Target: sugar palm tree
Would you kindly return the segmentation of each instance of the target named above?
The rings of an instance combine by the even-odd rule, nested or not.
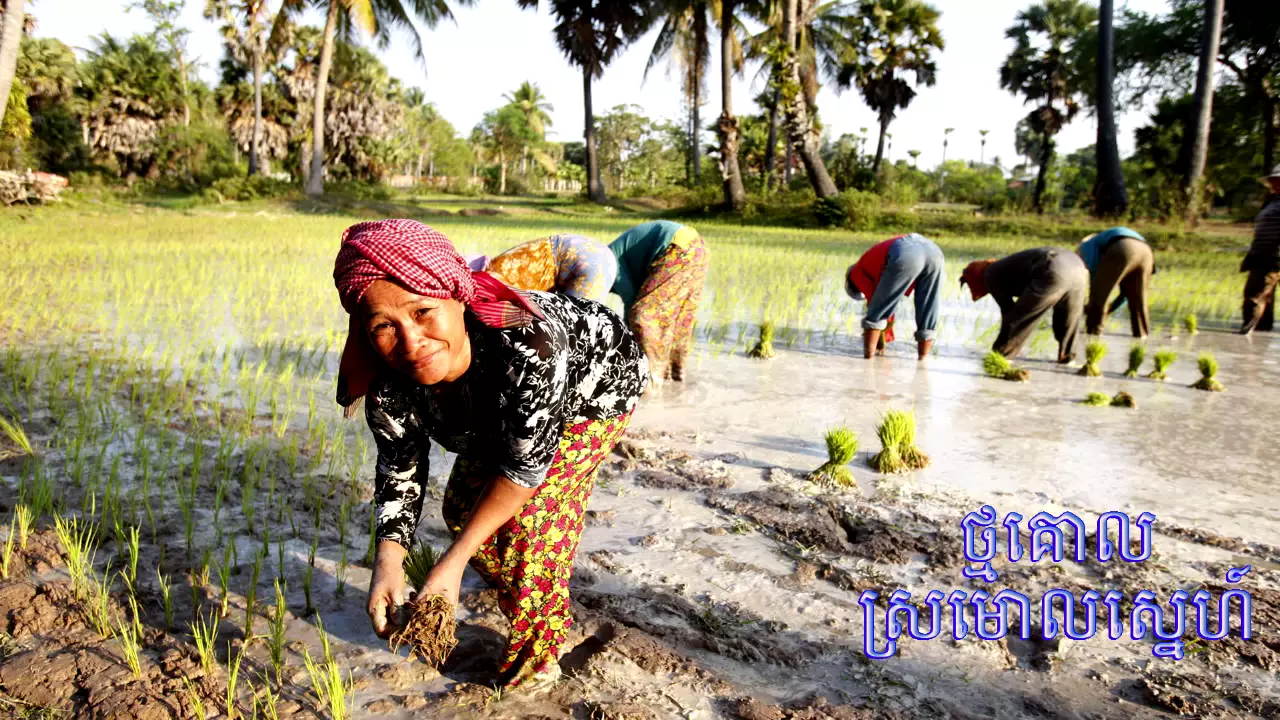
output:
[[[407,31],[413,41],[417,58],[424,59],[422,39],[413,22],[415,18],[428,28],[434,28],[440,21],[453,18],[449,0],[283,0],[280,13],[291,15],[298,13],[310,5],[322,10],[326,16],[319,64],[316,73],[312,127],[313,152],[305,191],[311,195],[322,195],[325,157],[325,103],[330,70],[332,66],[335,42],[339,33],[348,40],[358,30],[373,37],[380,47],[388,46],[392,27]],[[457,6],[474,5],[474,0],[453,0]]]
[[[601,76],[605,67],[626,47],[640,37],[651,25],[653,18],[650,12],[652,3],[645,0],[548,0],[549,9],[557,20],[554,32],[557,44],[571,63],[582,70],[584,91],[584,135],[587,164],[588,195],[595,202],[603,203],[607,200],[601,179],[591,92],[592,80]],[[539,0],[517,0],[518,5],[525,8],[536,8]]]
[[[228,51],[239,61],[249,60],[253,78],[253,115],[252,138],[250,144],[248,175],[257,175],[261,169],[261,151],[263,131],[262,114],[262,87],[269,21],[267,0],[206,0],[205,18],[222,22],[221,31]]]
[[[802,62],[801,19],[807,17],[814,6],[813,0],[779,0],[782,6],[781,42],[774,45],[778,59],[775,70],[779,87],[781,104],[786,120],[785,127],[790,143],[796,147],[816,195],[822,200],[838,194],[838,190],[827,169],[820,154],[819,139],[815,126],[815,113],[810,102],[805,80],[812,75],[801,71],[809,64]],[[812,43],[815,49],[820,47],[820,43]]]
[[[1039,103],[1026,118],[1029,129],[1041,138],[1038,176],[1033,197],[1033,205],[1037,211],[1043,211],[1042,200],[1054,151],[1053,137],[1079,112],[1083,79],[1078,64],[1073,62],[1075,45],[1097,20],[1097,10],[1081,0],[1045,0],[1019,12],[1013,25],[1006,30],[1006,36],[1015,41],[1015,47],[1000,69],[1001,86],[1015,95],[1022,95],[1027,103]]]
[[[3,0],[3,15],[0,19],[0,118],[3,118],[15,74],[21,41],[24,34],[24,0]]]
[[[1195,98],[1195,127],[1192,138],[1191,166],[1187,177],[1186,190],[1188,197],[1188,220],[1196,223],[1200,211],[1201,185],[1206,164],[1214,94],[1215,67],[1220,45],[1224,18],[1224,0],[1206,0],[1204,11],[1204,24],[1202,33]]]
[[[943,148],[942,163],[945,164],[949,142],[949,135],[954,132],[955,128],[946,128],[944,131],[944,139]]]
[[[645,78],[652,68],[664,58],[669,58],[680,68],[682,89],[691,114],[690,163],[690,182],[696,186],[700,181],[701,151],[701,129],[700,110],[706,71],[710,61],[709,15],[713,10],[711,0],[662,0],[659,6],[661,25],[645,69]]]
[[[918,167],[918,158],[921,153],[921,151],[914,149],[908,151],[908,155],[910,155],[912,159],[913,163],[913,167]]]
[[[1094,200],[1094,213],[1101,217],[1115,217],[1124,213],[1128,205],[1118,146],[1113,93],[1114,87],[1113,76],[1115,35],[1113,27],[1114,11],[1114,0],[1101,0],[1098,10],[1098,43],[1096,65],[1096,93],[1097,127],[1096,146],[1097,174],[1093,190]]]
[[[985,145],[987,141],[987,135],[991,131],[985,129],[979,130],[980,138],[980,164],[985,164]]]
[[[552,123],[549,112],[554,111],[554,106],[548,102],[546,97],[536,83],[525,80],[517,90],[512,93],[504,94],[504,98],[511,104],[516,106],[524,116],[526,125],[537,141],[541,141],[545,136],[546,130]],[[527,173],[529,147],[527,143],[522,149],[522,162],[521,173]]]

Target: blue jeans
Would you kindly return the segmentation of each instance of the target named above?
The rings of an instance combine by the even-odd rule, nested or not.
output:
[[[917,328],[915,339],[921,342],[934,339],[940,311],[941,289],[944,279],[944,261],[942,252],[936,244],[919,234],[910,234],[899,239],[889,248],[886,265],[868,305],[862,324],[863,329],[884,330],[887,326],[889,317],[893,315],[899,302],[914,282],[914,297]]]

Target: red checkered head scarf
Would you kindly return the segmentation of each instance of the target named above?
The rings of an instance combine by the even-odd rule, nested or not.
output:
[[[356,223],[343,232],[341,247],[335,261],[334,278],[343,307],[350,315],[349,333],[339,369],[337,401],[346,408],[348,417],[354,412],[357,402],[367,391],[376,373],[379,360],[367,340],[356,311],[360,301],[371,284],[378,280],[393,280],[418,295],[440,299],[454,299],[466,305],[480,322],[490,327],[506,328],[523,326],[543,314],[528,297],[504,284],[485,272],[473,272],[465,260],[443,234],[416,221],[404,218]]]

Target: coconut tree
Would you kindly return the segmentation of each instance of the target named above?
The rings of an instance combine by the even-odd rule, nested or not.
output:
[[[0,118],[3,118],[14,79],[21,42],[24,32],[24,0],[3,0],[3,15],[0,19]]]
[[[645,79],[653,67],[666,57],[680,68],[682,90],[691,113],[690,172],[689,181],[696,186],[700,182],[701,148],[700,136],[701,132],[700,108],[703,103],[702,94],[706,71],[710,61],[709,16],[713,10],[711,0],[662,0],[659,5],[661,25],[645,69]]]
[[[591,88],[593,79],[601,77],[605,68],[622,50],[641,36],[652,23],[651,2],[644,0],[548,0],[549,9],[558,21],[554,31],[557,44],[571,64],[582,69],[584,93],[584,135],[587,164],[588,197],[601,204],[607,200],[600,174],[595,123],[592,107]],[[536,8],[539,0],[516,0],[522,8]]]
[[[1195,96],[1195,125],[1192,135],[1191,163],[1186,182],[1186,191],[1188,196],[1187,219],[1195,223],[1200,215],[1201,189],[1208,151],[1217,58],[1221,40],[1225,0],[1206,0]]]
[[[207,0],[205,15],[207,19],[219,21],[226,48],[231,55],[242,62],[247,60],[252,70],[253,103],[252,132],[250,145],[248,175],[257,175],[261,170],[261,149],[263,133],[262,110],[262,87],[268,30],[270,22],[266,0]]]
[[[1113,28],[1114,10],[1114,0],[1101,0],[1098,10],[1098,31],[1096,80],[1097,136],[1096,142],[1097,172],[1094,188],[1094,213],[1101,217],[1114,217],[1123,214],[1128,204],[1117,141],[1115,114],[1114,91],[1115,36]]]
[[[866,103],[878,116],[880,128],[878,145],[872,171],[878,172],[884,155],[889,126],[898,110],[906,108],[915,98],[917,92],[904,78],[908,73],[913,76],[915,86],[934,86],[937,72],[932,53],[943,50],[945,45],[937,24],[940,12],[920,0],[862,0],[848,20],[850,37],[848,47],[851,52],[839,65],[827,68],[839,90],[856,84]]]
[[[743,63],[743,51],[736,32],[737,24],[736,12],[740,6],[737,0],[719,0],[720,10],[718,21],[720,29],[722,112],[717,121],[717,129],[721,144],[720,150],[726,209],[737,212],[746,206],[746,195],[739,164],[739,125],[732,109],[732,76],[740,71]]]
[[[449,0],[283,0],[280,13],[290,15],[298,14],[308,6],[314,6],[326,15],[320,58],[316,70],[311,118],[313,147],[306,187],[308,195],[323,195],[325,151],[325,106],[336,41],[339,35],[350,41],[358,30],[372,37],[381,48],[389,45],[392,28],[398,28],[407,31],[414,44],[416,58],[424,59],[422,39],[414,24],[414,18],[431,30],[441,21],[453,17]],[[452,0],[458,6],[474,5],[474,0]]]
[[[521,150],[527,146],[532,134],[532,128],[528,125],[525,114],[517,104],[511,103],[497,110],[488,112],[477,128],[488,156],[496,160],[499,167],[499,194],[506,194],[506,181],[508,165]]]
[[[826,168],[820,153],[820,144],[802,76],[799,38],[801,11],[811,10],[814,0],[780,0],[782,6],[781,43],[774,46],[777,59],[774,64],[777,84],[780,89],[780,100],[785,118],[785,129],[790,143],[796,147],[816,195],[821,199],[836,196],[838,191]]]
[[[552,123],[549,112],[554,110],[554,106],[548,102],[546,97],[536,83],[525,81],[515,92],[504,94],[504,99],[517,107],[524,116],[526,125],[531,132],[535,141],[540,141],[545,138],[546,130]],[[521,173],[527,173],[529,148],[527,143],[522,149]]]
[[[1046,0],[1019,12],[1013,25],[1006,30],[1006,36],[1015,41],[1015,47],[1000,68],[1000,85],[1013,94],[1023,96],[1026,103],[1037,103],[1026,119],[1031,130],[1042,138],[1039,168],[1033,199],[1035,210],[1043,212],[1042,200],[1054,151],[1053,137],[1079,112],[1083,79],[1077,63],[1072,62],[1076,44],[1097,21],[1097,10],[1081,0]]]

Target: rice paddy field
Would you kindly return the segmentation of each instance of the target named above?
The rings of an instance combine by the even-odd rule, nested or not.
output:
[[[625,440],[598,480],[574,579],[575,627],[561,664],[566,678],[540,694],[505,693],[491,685],[506,626],[492,592],[470,573],[464,582],[457,650],[438,672],[376,639],[365,616],[375,447],[362,420],[344,421],[332,397],[346,322],[330,274],[342,229],[361,218],[413,216],[446,233],[464,253],[495,253],[531,238],[572,231],[606,242],[642,218],[623,212],[583,212],[566,203],[465,203],[499,214],[461,214],[449,198],[395,204],[235,204],[174,209],[74,202],[0,212],[0,591],[0,717],[285,717],[865,718],[878,717],[1280,717],[1280,590],[1280,521],[1274,476],[1275,341],[1229,335],[1239,315],[1239,259],[1249,235],[1236,231],[1192,251],[1159,248],[1151,295],[1156,329],[1138,377],[1124,377],[1130,354],[1127,314],[1110,321],[1094,378],[1051,364],[1056,344],[1043,327],[1017,362],[1031,374],[1026,384],[984,376],[982,359],[999,324],[993,301],[972,302],[955,280],[967,261],[1049,243],[1033,237],[934,236],[948,257],[944,307],[935,356],[916,364],[909,302],[898,312],[899,341],[874,363],[855,357],[861,308],[843,294],[843,269],[881,236],[700,222],[713,256],[690,379],[646,400]],[[1147,641],[906,641],[891,661],[865,657],[860,591],[962,587],[959,518],[985,503],[1024,514],[1068,509],[1090,518],[1112,509],[1157,514],[1155,561],[1118,567],[1008,564],[1001,583],[1030,592],[1053,586],[1172,590],[1216,586],[1225,568],[1250,564],[1255,635],[1206,645],[1180,661],[1153,659]],[[878,425],[894,409],[914,411],[914,444],[904,472],[880,473]],[[435,501],[427,500],[419,540],[438,549],[449,542]],[[813,483],[808,474],[835,459],[846,461],[852,482]],[[763,322],[772,323],[775,359],[747,358]],[[1208,351],[1226,393],[1193,390]],[[431,457],[432,496],[441,496],[451,457],[438,450]],[[1164,382],[1146,377],[1157,349],[1174,354]]]

